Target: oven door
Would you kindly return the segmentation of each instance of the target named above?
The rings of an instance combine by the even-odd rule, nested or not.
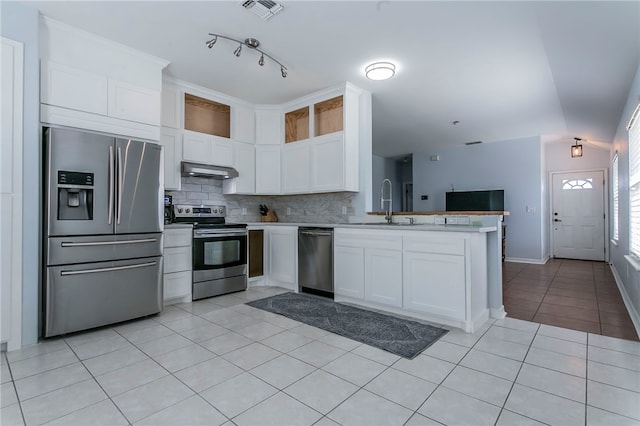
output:
[[[194,230],[193,249],[193,270],[198,271],[222,269],[246,265],[247,261],[247,235],[246,230],[217,230],[215,234],[209,233],[200,233]]]

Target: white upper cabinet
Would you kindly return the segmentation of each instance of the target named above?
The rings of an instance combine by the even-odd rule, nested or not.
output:
[[[281,193],[281,147],[278,145],[255,145],[256,159],[255,175],[256,187],[255,194],[277,194]]]
[[[208,163],[210,160],[209,156],[210,148],[213,142],[213,136],[197,132],[189,131],[185,130],[183,134],[183,152],[182,157],[184,161],[188,161],[204,163]]]
[[[225,183],[225,193],[276,195],[281,194],[300,194],[359,190],[360,154],[368,141],[361,145],[360,130],[361,104],[369,108],[362,91],[348,83],[318,92],[283,105],[259,105],[254,107],[241,100],[187,83],[172,80],[164,82],[162,92],[162,127],[178,129],[183,137],[180,155],[176,155],[176,162],[185,161],[234,167],[239,171],[239,177]]]
[[[257,107],[255,116],[256,122],[256,134],[255,143],[258,145],[279,145],[283,142],[282,121],[282,114],[279,108],[264,108]]]
[[[212,135],[191,131],[184,130],[183,141],[182,159],[186,161],[216,165],[229,167],[233,167],[234,163],[234,150],[232,142]]]
[[[233,130],[232,131],[232,138],[237,141],[254,144],[255,138],[255,114],[254,109],[246,106],[236,104],[231,107],[231,118]]]
[[[62,64],[46,61],[41,61],[41,103],[102,115],[107,115],[108,80],[107,76],[94,73]]]
[[[182,98],[181,100],[182,95],[181,91],[177,86],[163,82],[162,90],[161,113],[161,120],[162,126],[177,129],[182,129]]]
[[[359,190],[360,120],[360,101],[361,91],[348,83],[340,87],[318,93],[299,100],[284,109],[284,117],[283,178],[283,194],[303,193],[312,193]],[[307,153],[303,153],[303,144],[308,144]],[[309,158],[301,158],[304,154]]]
[[[149,89],[113,79],[108,79],[108,116],[121,119],[159,126],[160,125],[161,93],[156,90]]]
[[[309,141],[304,141],[282,147],[282,189],[285,194],[294,193],[307,193],[311,191],[310,170],[310,145]]]
[[[164,170],[165,190],[181,190],[181,171],[182,149],[182,137],[179,131],[175,129],[164,127],[162,127],[160,134],[160,143],[164,148]]]
[[[236,178],[223,180],[223,193],[228,194],[254,194],[256,189],[256,177],[255,172],[256,168],[255,161],[255,145],[246,143],[235,142],[233,147],[234,149],[234,166],[240,175]]]
[[[169,62],[46,17],[41,16],[40,25],[41,95],[41,121],[46,124],[54,124],[148,139],[158,140],[160,133],[162,70]]]
[[[311,146],[311,166],[310,170],[311,174],[311,188],[315,191],[331,191],[346,190],[345,181],[346,172],[345,167],[345,162],[344,141],[342,133],[318,138]]]

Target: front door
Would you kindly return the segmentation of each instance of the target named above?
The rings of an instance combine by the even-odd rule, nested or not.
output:
[[[603,171],[590,171],[586,172],[556,173],[552,174],[552,214],[551,223],[553,235],[553,256],[562,258],[603,261],[605,256],[604,175]]]

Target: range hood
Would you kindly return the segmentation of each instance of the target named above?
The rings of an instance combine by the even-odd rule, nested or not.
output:
[[[181,175],[184,176],[207,177],[218,179],[225,179],[238,177],[239,173],[234,168],[204,164],[183,161],[181,164]]]

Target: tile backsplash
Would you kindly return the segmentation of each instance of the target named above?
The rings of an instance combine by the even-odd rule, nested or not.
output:
[[[356,193],[346,192],[315,194],[273,196],[251,195],[228,195],[222,193],[222,181],[210,178],[190,177],[182,177],[182,191],[166,191],[167,194],[172,195],[174,204],[184,203],[188,204],[223,205],[227,207],[227,222],[260,222],[259,205],[266,204],[269,209],[275,212],[280,222],[303,223],[341,223],[348,222],[350,216],[355,214],[353,204]],[[246,208],[246,215],[242,210]]]

